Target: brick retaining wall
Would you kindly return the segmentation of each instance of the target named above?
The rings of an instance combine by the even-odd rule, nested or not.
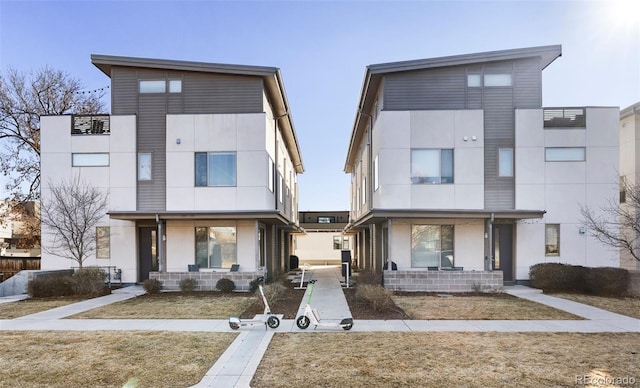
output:
[[[502,271],[400,271],[384,271],[383,275],[385,288],[400,291],[454,292],[467,292],[476,291],[476,285],[480,286],[482,291],[493,291],[503,288],[503,275]]]
[[[256,279],[260,276],[264,276],[264,272],[207,272],[150,272],[149,279],[157,279],[162,282],[163,290],[176,291],[180,291],[180,282],[184,279],[192,278],[197,280],[197,291],[212,291],[216,290],[217,281],[223,278],[227,278],[233,281],[236,287],[235,291],[249,291],[250,287],[250,282]]]

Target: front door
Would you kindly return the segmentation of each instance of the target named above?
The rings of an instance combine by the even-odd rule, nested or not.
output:
[[[513,225],[509,224],[493,224],[493,270],[501,270],[503,273],[503,281],[508,282],[513,282]]]
[[[139,271],[139,277],[138,279],[141,283],[149,278],[149,272],[154,271],[158,271],[159,267],[158,268],[157,242],[157,227],[139,227],[138,232],[139,253],[138,255],[139,261],[138,265]]]

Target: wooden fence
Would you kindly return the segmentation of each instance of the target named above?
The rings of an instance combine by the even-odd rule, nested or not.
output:
[[[40,270],[40,258],[34,258],[0,257],[0,282],[6,280],[22,270]]]

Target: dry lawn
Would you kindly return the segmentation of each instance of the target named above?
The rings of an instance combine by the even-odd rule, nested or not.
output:
[[[251,386],[268,388],[298,386],[317,387],[461,387],[526,387],[577,386],[576,376],[633,377],[637,385],[640,381],[640,334],[513,333],[313,333],[297,334],[287,333],[275,335],[253,379]]]
[[[606,297],[578,294],[556,293],[551,295],[570,300],[588,305],[616,313],[629,316],[640,320],[640,298],[620,297],[622,298],[610,297]]]
[[[447,297],[416,295],[414,296],[393,296],[393,301],[413,319],[422,320],[575,320],[584,319],[575,315],[540,304],[508,295],[476,296],[453,296]]]
[[[74,298],[66,297],[64,298],[49,298],[29,299],[13,302],[0,304],[0,319],[11,319],[36,313],[58,307],[78,302],[87,299],[82,297]]]
[[[2,351],[0,355],[0,387],[122,387],[129,383],[129,387],[187,387],[197,384],[235,338],[235,333],[185,333],[163,332],[24,332],[2,332]]]
[[[256,300],[255,296],[217,295],[202,293],[184,294],[163,293],[152,295],[147,295],[115,303],[67,317],[73,319],[205,319],[227,319],[231,316],[238,316]]]

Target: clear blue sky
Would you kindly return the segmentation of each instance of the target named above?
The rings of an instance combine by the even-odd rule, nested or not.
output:
[[[258,1],[18,1],[0,0],[0,71],[11,67],[26,71],[36,70],[45,65],[66,71],[81,80],[88,90],[101,88],[109,84],[109,79],[90,63],[91,53],[221,63],[273,66],[281,69],[306,170],[299,178],[301,210],[347,210],[349,206],[349,178],[343,168],[365,68],[370,64],[554,44],[562,44],[564,54],[543,72],[543,106],[618,106],[623,108],[640,101],[640,8],[635,2],[553,1],[447,1],[392,1]]]

